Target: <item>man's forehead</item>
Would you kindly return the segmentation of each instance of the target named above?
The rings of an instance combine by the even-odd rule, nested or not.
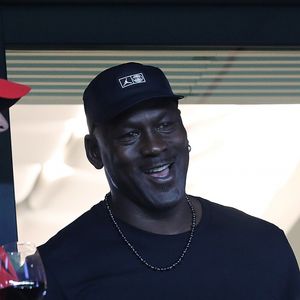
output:
[[[155,110],[160,110],[164,112],[168,112],[168,111],[172,112],[178,110],[178,101],[174,100],[164,99],[165,100],[158,99],[154,99],[156,100],[150,100],[139,103],[126,110],[115,117],[108,122],[107,121],[107,125],[115,125],[121,122],[123,122],[130,118],[132,116],[139,113],[147,112]]]
[[[178,101],[174,100],[166,99],[155,99],[153,100],[149,100],[141,102],[131,107],[120,114],[116,117],[120,117],[128,115],[136,112],[153,110],[154,109],[160,109],[171,110],[178,107]]]

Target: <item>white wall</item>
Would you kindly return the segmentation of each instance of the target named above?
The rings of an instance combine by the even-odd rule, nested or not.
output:
[[[274,223],[285,231],[300,262],[300,141],[299,137],[300,121],[300,105],[181,105],[182,116],[188,130],[190,143],[192,147],[187,189],[189,193],[201,196],[215,202],[236,207],[246,212]],[[30,240],[40,245],[61,228],[102,199],[108,188],[103,172],[96,171],[88,162],[85,156],[82,139],[86,131],[85,120],[81,106],[16,105],[11,113],[15,183],[18,207],[17,211],[19,236],[19,240]]]

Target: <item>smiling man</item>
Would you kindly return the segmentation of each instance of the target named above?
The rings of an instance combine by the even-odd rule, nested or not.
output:
[[[300,274],[294,255],[283,232],[274,225],[231,208],[222,206],[199,197],[189,195],[185,192],[190,149],[186,131],[181,119],[178,102],[182,97],[173,93],[166,77],[160,69],[136,63],[127,63],[107,69],[94,78],[84,92],[84,104],[89,130],[85,143],[87,157],[96,169],[104,169],[111,190],[104,199],[39,248],[45,265],[49,287],[47,299],[88,299],[212,299],[270,299],[295,300],[300,299]]]
[[[182,123],[176,101],[172,98],[168,99],[160,98],[137,104],[132,108],[112,119],[112,122],[95,127],[93,134],[86,137],[86,142],[89,160],[96,168],[100,168],[104,165],[111,191],[112,208],[119,217],[128,223],[148,231],[170,234],[178,233],[178,222],[183,223],[184,230],[188,231],[190,226],[190,211],[185,200],[185,183],[189,157],[187,135]],[[158,215],[160,220],[156,219]]]

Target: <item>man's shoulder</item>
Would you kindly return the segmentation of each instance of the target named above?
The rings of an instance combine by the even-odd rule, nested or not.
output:
[[[44,244],[38,247],[42,257],[45,256],[50,257],[59,254],[60,250],[64,252],[68,251],[72,251],[77,247],[73,247],[80,241],[80,243],[88,243],[92,241],[97,231],[101,230],[101,223],[103,220],[104,211],[103,207],[104,205],[102,200],[99,203],[95,205],[89,210],[84,213],[72,222],[62,229],[52,237]]]
[[[252,253],[252,257],[261,257],[263,262],[265,255],[269,256],[269,260],[274,259],[277,257],[282,257],[281,263],[284,265],[287,261],[291,261],[295,262],[295,257],[283,230],[274,224],[260,218],[253,216],[234,208],[216,203],[200,198],[202,205],[206,231],[206,236],[209,236],[209,239],[216,239],[220,244],[227,245],[233,245],[239,249],[247,249],[248,253]]]
[[[220,204],[201,198],[199,198],[203,208],[203,214],[207,216],[208,221],[213,228],[218,228],[223,230],[227,230],[233,233],[240,234],[245,234],[245,233],[257,236],[273,235],[282,238],[283,232],[279,227],[272,223],[260,218],[246,213],[238,209],[228,206]]]

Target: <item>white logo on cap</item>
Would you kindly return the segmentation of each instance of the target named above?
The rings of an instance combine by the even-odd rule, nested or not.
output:
[[[125,88],[132,85],[143,83],[147,82],[146,81],[144,77],[143,73],[138,73],[136,74],[130,75],[125,77],[119,78],[119,81],[122,88]]]

